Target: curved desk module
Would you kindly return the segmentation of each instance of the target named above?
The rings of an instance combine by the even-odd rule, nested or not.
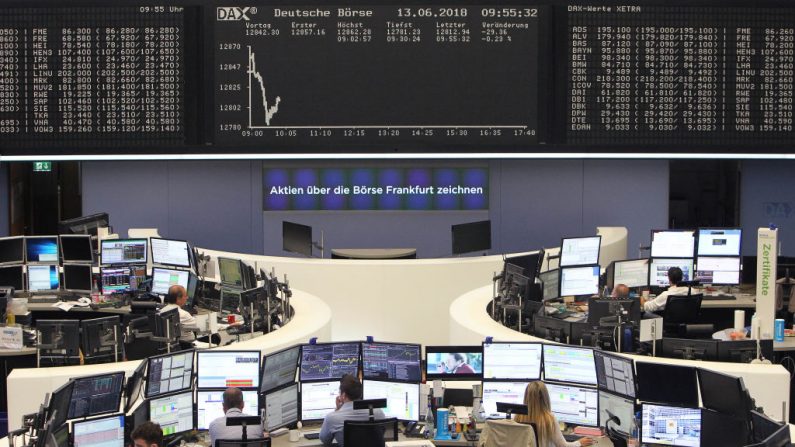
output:
[[[90,365],[24,369],[14,369],[7,378],[8,390],[8,417],[10,430],[20,428],[23,415],[37,411],[39,406],[44,400],[46,393],[50,393],[66,382],[70,378],[119,371],[123,371],[129,376],[140,363],[139,361],[124,362]],[[318,297],[294,289],[291,304],[295,312],[294,318],[283,327],[273,332],[244,341],[212,349],[225,350],[260,350],[264,355],[290,346],[307,342],[312,336],[324,340],[329,340],[331,336],[331,309]]]
[[[756,401],[757,406],[763,407],[766,414],[778,420],[788,420],[790,378],[790,374],[782,365],[745,364],[722,362],[692,361],[626,354],[621,354],[637,361],[697,367],[725,373],[742,378],[751,395]],[[472,344],[480,344],[488,335],[499,341],[528,341],[548,343],[555,343],[512,330],[491,319],[485,308],[491,300],[491,285],[472,290],[462,295],[454,301],[449,310],[450,318],[449,340],[451,344],[467,345]]]

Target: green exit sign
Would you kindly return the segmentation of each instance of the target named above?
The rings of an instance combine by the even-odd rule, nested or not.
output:
[[[48,161],[38,161],[33,163],[33,171],[36,172],[51,172],[52,170],[52,162]]]

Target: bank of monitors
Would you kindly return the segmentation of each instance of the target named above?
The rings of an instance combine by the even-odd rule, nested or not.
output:
[[[615,261],[608,267],[607,280],[607,284],[610,289],[614,288],[617,284],[624,284],[631,288],[636,288],[647,287],[649,284],[649,259],[635,259],[633,260],[627,260]]]
[[[504,418],[505,414],[497,411],[497,403],[523,404],[526,388],[529,382],[521,381],[512,382],[482,382],[482,406],[485,413],[488,418]]]
[[[690,407],[668,406],[645,403],[641,404],[641,444],[646,445],[664,445],[688,447],[701,447],[701,412],[700,408]]]
[[[312,227],[287,221],[283,221],[282,229],[283,251],[298,253],[308,257],[312,257]]]
[[[542,283],[542,293],[544,301],[556,298],[560,296],[560,285],[559,281],[560,277],[560,273],[558,269],[540,273],[539,278]]]
[[[560,267],[561,274],[560,279],[560,296],[593,295],[599,293],[599,287],[600,267],[597,265],[594,266],[574,267]]]
[[[508,380],[522,381],[539,380],[541,376],[542,344],[538,343],[507,342],[483,343],[483,380]]]
[[[738,228],[700,228],[698,234],[698,256],[710,256],[739,257],[741,253],[741,240],[742,230]]]
[[[194,426],[193,397],[193,390],[156,398],[149,400],[149,419],[154,422],[160,425],[164,436],[169,436],[193,430]]]
[[[198,389],[225,389],[229,387],[259,389],[261,351],[198,351],[197,356],[197,369],[198,373],[197,384]]]
[[[90,294],[92,290],[93,277],[91,264],[63,264],[63,289],[70,292]]]
[[[547,383],[546,385],[550,398],[550,403],[552,412],[559,422],[575,425],[595,427],[599,425],[599,406],[598,391],[592,388],[588,388],[572,385],[564,385]]]
[[[208,429],[211,422],[220,417],[224,416],[223,405],[223,396],[224,390],[219,390],[209,391],[199,390],[197,393],[197,404],[196,408],[197,422],[197,428],[200,430]],[[254,415],[259,415],[259,395],[257,390],[242,390],[243,396],[244,404],[243,413]]]
[[[481,251],[485,252],[491,249],[491,221],[488,220],[453,225],[451,226],[452,246],[452,254],[457,255],[472,252]]]
[[[632,359],[613,354],[609,354],[599,350],[594,350],[594,358],[596,369],[597,384],[600,390],[604,390],[633,399],[636,397],[636,384],[634,367]]]
[[[145,393],[147,397],[154,397],[166,394],[174,393],[188,390],[192,388],[194,351],[190,350],[165,355],[150,357],[148,360],[148,374]]]
[[[338,377],[336,380],[317,382],[301,383],[301,404],[300,408],[302,421],[315,420],[321,420],[329,413],[336,410],[336,398],[339,392],[340,381]]]
[[[597,385],[596,371],[594,359],[594,350],[587,348],[578,348],[565,345],[558,345],[544,344],[543,349],[544,379],[559,382],[592,385]]]
[[[604,391],[599,391],[599,421],[601,427],[605,428],[607,422],[612,418],[613,419],[609,426],[614,429],[626,435],[630,435],[632,428],[632,422],[635,415],[635,400],[623,397]]]
[[[68,263],[72,262],[77,263],[93,263],[93,249],[91,241],[91,236],[87,235],[61,235],[60,237],[61,255],[64,263]]]
[[[419,382],[421,378],[421,349],[420,345],[414,344],[386,343],[375,342],[371,343],[362,343],[362,367],[364,379],[401,381],[402,382]]]
[[[662,338],[662,356],[687,360],[703,360],[716,361],[718,358],[718,347],[719,341],[715,340],[683,339],[675,338]]]
[[[357,375],[359,370],[360,348],[360,342],[342,342],[338,343],[330,343],[301,345],[300,381],[315,381],[334,380],[338,381],[345,374]]]
[[[298,384],[294,383],[283,388],[274,389],[267,392],[264,395],[265,423],[266,421],[265,430],[270,431],[296,423],[299,417],[299,401]]]
[[[0,286],[9,286],[19,291],[25,290],[24,271],[23,265],[9,265],[5,266],[0,266]]]
[[[187,290],[189,284],[190,272],[185,270],[177,270],[154,267],[152,270],[152,285],[151,292],[160,295],[166,295],[170,287],[174,285],[179,285],[183,287]]]
[[[125,416],[121,414],[78,422],[73,423],[73,443],[74,447],[123,447],[125,444]]]
[[[14,264],[18,263],[20,264],[25,262],[25,241],[24,237],[18,236],[16,237],[8,237],[0,238],[0,265],[5,264]]]
[[[106,239],[101,241],[101,264],[106,265],[146,264],[148,259],[148,239]]]
[[[59,290],[60,288],[60,275],[58,265],[43,265],[28,265],[27,270],[27,290],[33,293],[46,293]]]
[[[177,240],[172,240],[152,237],[150,240],[152,256],[152,263],[167,266],[183,267],[187,268],[191,266],[189,252],[189,246],[187,241]]]
[[[482,345],[478,346],[425,346],[426,379],[431,380],[437,379],[448,380],[480,380],[483,376],[483,351]]]
[[[649,277],[649,282],[650,286],[663,287],[668,287],[670,284],[668,277],[668,270],[672,267],[679,267],[683,273],[683,281],[691,281],[693,278],[693,269],[694,264],[693,259],[654,258],[650,260]]]
[[[283,350],[265,355],[263,359],[262,374],[260,382],[260,391],[264,393],[269,391],[295,382],[300,352],[300,346],[294,346]]]
[[[637,399],[643,402],[658,403],[691,407],[698,407],[698,389],[696,369],[692,367],[642,362],[636,362],[637,384]]]
[[[653,230],[651,236],[651,258],[688,258],[692,259],[694,257],[695,243],[695,230]]]
[[[71,395],[69,410],[69,419],[81,418],[118,412],[120,404],[124,379],[124,372],[113,373],[74,379],[74,386]]]
[[[699,256],[696,260],[696,268],[695,279],[703,284],[724,285],[738,285],[741,281],[741,257],[713,257]]]
[[[394,417],[403,421],[419,421],[419,403],[420,387],[419,383],[411,383],[389,382],[365,379],[362,384],[363,386],[363,399],[372,399],[387,398],[387,407],[383,409],[386,418],[390,418]]]
[[[580,266],[598,264],[601,236],[593,236],[589,237],[569,238],[562,239],[559,263],[560,267]]]
[[[238,259],[219,257],[218,260],[218,264],[221,282],[225,286],[237,288],[245,288],[244,269],[245,267],[242,261]]]
[[[59,245],[57,236],[25,236],[26,257],[27,263],[43,263],[47,264],[52,263],[59,264]]]

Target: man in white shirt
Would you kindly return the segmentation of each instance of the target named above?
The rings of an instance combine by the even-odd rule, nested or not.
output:
[[[683,271],[678,267],[671,267],[668,271],[668,277],[670,285],[666,291],[662,293],[652,300],[647,301],[641,297],[641,303],[643,311],[648,312],[656,312],[665,308],[668,296],[686,296],[688,293],[688,287],[679,285],[683,282]]]
[[[160,311],[161,313],[176,308],[180,317],[181,331],[180,342],[185,343],[192,343],[195,339],[195,332],[199,330],[196,318],[181,307],[187,303],[188,297],[186,289],[180,285],[172,285],[169,289],[167,294],[164,299],[166,305]]]
[[[210,424],[208,429],[211,442],[210,447],[215,447],[215,441],[219,439],[226,440],[242,440],[242,426],[227,426],[226,421],[228,417],[237,417],[248,416],[243,413],[244,403],[244,398],[242,392],[239,388],[230,387],[224,390],[222,407],[225,415],[214,420]],[[251,426],[247,426],[246,433],[248,439],[263,438],[264,434],[263,428],[261,424]]]

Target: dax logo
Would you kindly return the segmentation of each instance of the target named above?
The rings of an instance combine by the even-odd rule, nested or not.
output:
[[[217,7],[217,21],[250,21],[248,14],[256,14],[256,8],[248,7]]]
[[[792,217],[793,211],[792,205],[788,202],[766,202],[763,204],[765,212],[765,216],[769,218],[788,218]]]

